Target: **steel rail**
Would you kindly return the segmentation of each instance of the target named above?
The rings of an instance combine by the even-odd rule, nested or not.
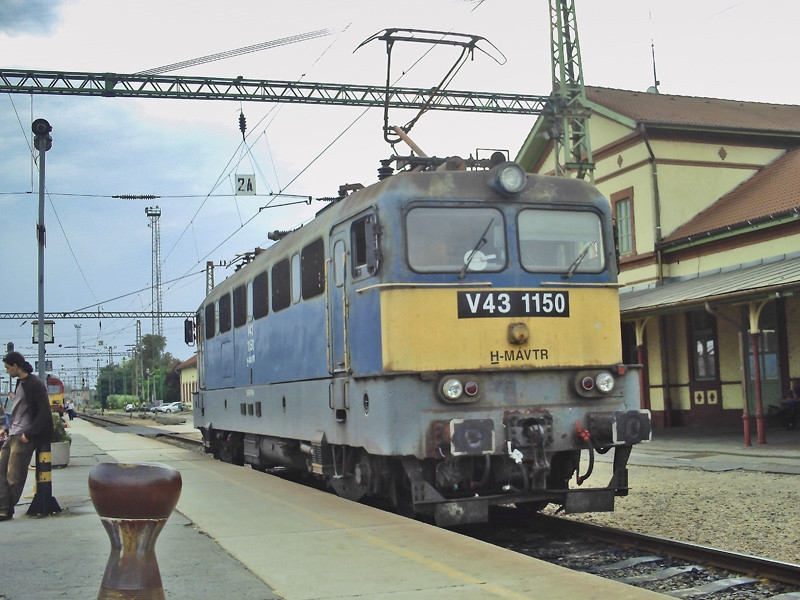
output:
[[[162,438],[162,441],[173,441],[183,443],[196,448],[202,447],[202,441],[195,438],[191,438],[178,433],[167,431],[161,431],[149,426],[136,422],[139,418],[110,415],[101,415],[77,412],[76,416],[91,423],[104,427],[113,426],[128,426],[152,429],[152,437],[157,438]],[[140,433],[138,435],[145,435]]]
[[[670,557],[694,562],[760,578],[800,586],[800,565],[715,548],[707,546],[648,535],[555,516],[539,514],[532,519],[535,526],[560,531],[565,531],[605,542],[636,547],[640,550]]]

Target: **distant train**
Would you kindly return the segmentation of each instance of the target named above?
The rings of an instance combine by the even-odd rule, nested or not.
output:
[[[61,380],[51,375],[47,375],[46,380],[47,389],[50,402],[51,411],[63,416],[65,408],[64,401],[64,386]]]
[[[526,174],[518,164],[494,157],[492,162],[430,159],[422,172],[401,171],[334,201],[307,224],[279,240],[211,291],[187,327],[187,340],[197,339],[199,380],[193,418],[202,433],[206,451],[225,461],[264,470],[276,466],[308,472],[327,481],[340,496],[356,500],[379,495],[434,517],[439,525],[486,521],[490,505],[515,505],[522,510],[538,510],[553,502],[570,512],[613,510],[615,496],[628,494],[627,463],[632,446],[651,437],[650,413],[639,408],[638,366],[622,365],[615,244],[610,206],[594,187],[583,181]],[[595,453],[614,448],[612,480],[600,488],[569,487],[572,476],[581,485],[590,473]],[[589,454],[581,468],[581,451]]]

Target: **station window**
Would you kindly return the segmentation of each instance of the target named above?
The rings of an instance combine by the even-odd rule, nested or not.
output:
[[[695,380],[703,380],[716,379],[716,337],[714,317],[704,310],[697,310],[689,313],[689,323],[692,345],[691,350],[693,362],[693,372]]]
[[[219,300],[219,329],[220,333],[225,333],[231,329],[231,299],[230,294],[225,293]]]
[[[634,219],[633,218],[633,188],[631,187],[611,195],[611,201],[613,216],[615,220],[616,228],[616,241],[618,248],[618,252],[620,256],[635,253]]]
[[[233,319],[234,327],[239,327],[247,323],[247,285],[242,285],[235,288],[233,292]]]
[[[778,337],[777,332],[779,328],[777,318],[777,311],[775,302],[768,302],[760,312],[758,325],[760,330],[759,349],[759,368],[762,384],[767,384],[769,379],[776,381],[780,378],[778,355]],[[748,343],[749,373],[752,378],[754,371],[754,363],[752,351],[752,343]],[[743,310],[745,320],[749,318],[747,311]]]
[[[216,329],[215,312],[215,304],[213,302],[205,306],[205,338],[210,339],[214,337]]]
[[[300,254],[293,254],[291,261],[291,275],[292,303],[296,303],[300,301],[301,297],[301,269]]]
[[[256,276],[253,281],[253,318],[259,319],[267,315],[269,311],[269,299],[268,272],[264,271]]]
[[[323,293],[325,286],[325,279],[324,275],[325,265],[324,246],[323,241],[321,238],[304,247],[301,253],[302,289],[302,298],[307,299]]]
[[[291,305],[290,270],[290,266],[289,259],[285,259],[275,264],[272,268],[272,309],[276,312],[286,308]]]

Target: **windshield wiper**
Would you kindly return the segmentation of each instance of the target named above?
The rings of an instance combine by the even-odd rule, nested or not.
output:
[[[484,231],[474,247],[467,258],[464,262],[464,264],[459,272],[458,277],[459,279],[463,279],[468,268],[475,255],[481,247],[487,243],[486,235],[488,232],[492,224],[494,219],[492,218]]]
[[[569,279],[573,274],[585,257],[590,249],[597,244],[597,240],[593,240],[592,242],[587,245],[584,249],[576,258],[570,266],[566,274],[562,275],[562,278]]]

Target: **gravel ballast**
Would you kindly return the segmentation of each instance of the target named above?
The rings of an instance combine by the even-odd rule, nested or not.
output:
[[[672,468],[629,465],[630,494],[616,499],[614,513],[588,513],[568,516],[575,519],[656,536],[695,543],[735,552],[800,564],[800,476],[739,470],[713,472],[683,467]],[[611,464],[595,463],[594,473],[585,486],[600,486],[610,480]]]

